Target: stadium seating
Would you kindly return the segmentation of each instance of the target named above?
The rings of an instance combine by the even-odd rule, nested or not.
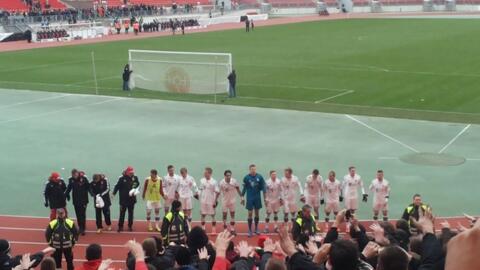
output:
[[[0,0],[0,10],[13,11],[27,11],[28,9],[28,8],[22,0]]]
[[[206,5],[211,4],[209,0],[179,0],[175,1],[169,0],[130,0],[128,1],[130,5],[138,5],[143,4],[143,5],[164,6],[171,6],[174,2],[180,5],[187,4],[189,4],[196,5],[198,1],[202,5]],[[123,0],[111,0],[109,1],[108,2],[108,6],[112,7],[116,7],[124,5]]]
[[[298,7],[313,7],[315,6],[315,2],[311,0],[267,0],[267,2],[271,4],[273,8],[274,7],[279,8]]]
[[[58,0],[48,0],[49,4],[51,9],[63,10],[67,8],[67,6]],[[40,0],[40,1],[42,8],[45,8],[47,0]]]

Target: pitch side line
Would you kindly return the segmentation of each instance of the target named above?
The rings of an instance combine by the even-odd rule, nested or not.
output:
[[[419,151],[412,147],[390,136],[370,126],[362,121],[357,119],[354,117],[349,115],[345,115],[346,117],[359,124],[367,128],[384,137],[396,143],[401,145],[406,148],[416,153],[419,153]]]
[[[32,115],[27,116],[18,118],[1,121],[0,120],[0,124],[4,124],[8,123],[13,122],[30,119],[34,118],[41,117],[57,113],[62,112],[73,110],[90,106],[98,105],[114,101],[119,100],[118,98],[110,98],[112,99],[105,100],[98,102],[86,104],[58,110],[56,110],[44,113]]]
[[[307,86],[289,85],[281,85],[261,84],[245,84],[241,83],[243,84],[239,84],[239,86],[255,86],[259,87],[276,88],[280,88],[299,89],[320,90],[324,90],[340,92],[348,91],[352,91],[352,89],[329,88],[323,87],[311,87]]]
[[[51,97],[38,99],[33,100],[29,101],[20,102],[2,106],[0,106],[0,109],[10,108],[12,107],[24,105],[40,102],[57,99],[73,95],[71,94],[65,94],[61,95],[56,95]]]
[[[442,153],[452,144],[465,132],[471,127],[471,124],[469,124],[466,126],[453,138],[441,149],[440,149],[438,153]]]
[[[342,93],[337,94],[323,99],[315,101],[314,103],[316,104],[324,102],[338,97],[353,93],[356,91],[352,90],[349,90],[347,91],[346,91]]]

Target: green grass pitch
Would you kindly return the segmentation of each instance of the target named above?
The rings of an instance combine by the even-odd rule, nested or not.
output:
[[[480,94],[478,87],[480,80],[480,56],[478,52],[480,20],[462,19],[353,19],[304,23],[258,28],[248,35],[241,30],[236,30],[146,39],[0,53],[0,87],[78,93],[94,93],[94,87],[90,54],[94,51],[101,95],[126,95],[121,89],[121,71],[128,58],[128,49],[169,50],[211,52],[228,52],[233,54],[234,66],[238,74],[238,93],[240,97],[234,100],[226,100],[228,104],[302,110],[346,113],[457,122],[480,123]],[[131,96],[140,97],[205,102],[213,102],[212,96],[182,95],[141,90],[134,90]]]

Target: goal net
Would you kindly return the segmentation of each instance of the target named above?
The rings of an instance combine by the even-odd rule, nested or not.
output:
[[[228,53],[211,53],[189,52],[159,51],[137,50],[129,50],[129,61],[130,67],[133,71],[130,82],[132,88],[140,88],[149,90],[180,93],[209,94],[223,93],[228,92],[228,76],[232,70],[232,56]]]

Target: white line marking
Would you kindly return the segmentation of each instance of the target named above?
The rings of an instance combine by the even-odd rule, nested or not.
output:
[[[353,90],[350,90],[346,91],[342,93],[337,94],[323,99],[315,101],[314,103],[316,103],[316,104],[324,102],[338,97],[353,93],[355,91]]]
[[[46,229],[32,228],[12,227],[0,227],[0,230],[4,230],[21,231],[37,231],[44,232],[45,230]],[[136,231],[132,232],[128,232],[128,234],[143,235],[151,235],[156,233],[154,232],[147,232]],[[102,231],[102,234],[119,234],[119,233],[112,229],[112,231],[105,231],[107,230]],[[88,230],[84,231],[87,233],[96,234],[96,231]]]
[[[316,87],[303,86],[293,85],[281,85],[261,84],[245,84],[241,83],[243,84],[239,84],[239,86],[254,86],[272,88],[281,88],[300,89],[319,90],[323,90],[334,91],[339,92],[350,91],[353,89],[342,89],[336,88]]]
[[[359,120],[354,117],[349,115],[345,115],[346,117],[359,124],[369,129],[386,138],[401,145],[406,148],[414,152],[419,153],[419,151],[412,147],[390,136],[378,130]]]
[[[440,149],[438,153],[442,153],[452,144],[466,131],[470,128],[471,124],[469,124],[466,126],[453,138],[441,149]]]
[[[399,158],[397,157],[380,157],[377,159],[384,160],[396,160]]]
[[[466,158],[467,161],[480,161],[480,158]]]
[[[18,118],[1,121],[0,120],[0,124],[2,124],[19,121],[29,119],[45,116],[57,113],[62,112],[73,110],[80,108],[102,104],[114,101],[119,100],[119,98],[114,98],[106,100],[105,100],[98,102],[86,104],[58,110],[56,110],[44,113],[36,114]]]
[[[44,242],[40,242],[26,241],[9,241],[10,243],[15,244],[35,245],[42,245],[44,246],[48,243]],[[119,248],[125,248],[125,246],[123,245],[105,244],[102,243],[102,247]],[[88,244],[82,244],[78,243],[74,246],[86,247],[90,245]]]
[[[12,107],[29,104],[45,101],[50,100],[62,98],[67,96],[71,96],[73,94],[65,94],[63,95],[58,95],[46,98],[37,99],[29,101],[20,102],[7,105],[3,106],[0,106],[0,109],[10,108]]]
[[[88,62],[91,60],[79,60],[75,61],[68,61],[52,63],[45,64],[39,65],[29,65],[27,66],[14,68],[0,69],[0,72],[9,72],[20,71],[37,69],[46,67],[62,65],[69,64],[74,64],[79,63]]]

